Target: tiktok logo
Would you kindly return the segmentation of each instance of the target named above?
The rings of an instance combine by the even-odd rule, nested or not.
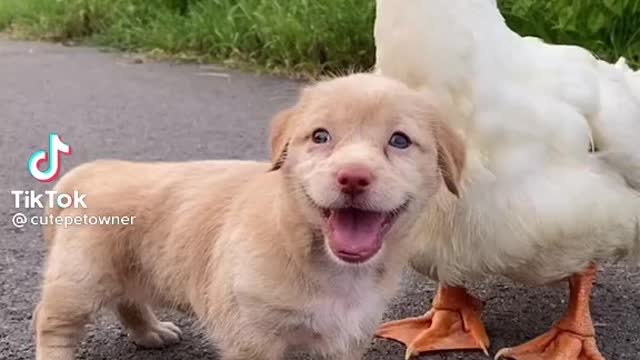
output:
[[[59,174],[60,168],[60,153],[70,155],[72,151],[70,146],[64,143],[57,133],[50,133],[49,136],[48,152],[44,150],[38,150],[32,154],[28,161],[28,169],[31,175],[40,182],[49,182],[55,180]],[[45,161],[48,161],[48,168],[44,171],[40,170],[40,164]]]

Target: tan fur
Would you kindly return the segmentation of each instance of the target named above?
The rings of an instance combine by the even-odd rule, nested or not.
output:
[[[114,310],[136,343],[157,348],[180,340],[180,330],[171,323],[158,321],[150,306],[169,305],[195,314],[221,350],[223,359],[281,359],[287,350],[304,350],[330,359],[353,360],[360,358],[393,292],[410,251],[406,234],[435,193],[445,188],[440,174],[456,176],[446,181],[452,192],[463,164],[461,142],[445,126],[430,100],[399,83],[377,76],[360,74],[320,83],[305,90],[298,104],[275,118],[272,133],[272,163],[241,161],[211,161],[176,163],[136,163],[120,161],[98,161],[80,166],[63,177],[55,188],[61,192],[86,192],[87,209],[53,209],[52,215],[103,215],[135,216],[134,226],[76,226],[43,229],[49,248],[40,305],[36,309],[37,360],[71,360],[85,324],[102,308]],[[340,205],[341,199],[335,185],[335,171],[346,163],[366,164],[376,178],[366,206],[382,211],[396,208],[404,198],[412,199],[386,237],[381,252],[363,265],[346,264],[331,256],[320,230],[323,221],[318,206]],[[410,136],[416,145],[404,151],[389,148],[387,141],[393,132],[401,130]],[[332,133],[332,144],[321,148],[310,141],[310,134],[320,126]]]
[[[273,164],[273,168],[276,169],[280,168],[285,159],[287,146],[289,140],[287,131],[291,127],[289,123],[294,119],[294,109],[287,109],[276,115],[272,121],[270,142],[271,146],[271,159]]]
[[[438,162],[442,172],[445,184],[450,192],[458,197],[460,196],[460,191],[459,186],[462,176],[462,172],[466,159],[466,155],[464,143],[460,137],[456,135],[453,129],[441,123],[434,126],[436,137],[440,140],[438,143]]]

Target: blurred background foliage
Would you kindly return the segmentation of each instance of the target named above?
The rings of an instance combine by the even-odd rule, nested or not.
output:
[[[68,42],[86,41],[93,44],[193,61],[222,61],[232,65],[243,65],[275,72],[314,76],[326,72],[339,72],[349,69],[369,69],[374,63],[374,47],[372,29],[375,17],[375,0],[0,0],[0,29],[8,30],[13,36]],[[623,56],[636,66],[640,63],[640,0],[499,0],[500,7],[510,26],[520,34],[538,36],[549,42],[582,45],[604,59],[614,61]]]

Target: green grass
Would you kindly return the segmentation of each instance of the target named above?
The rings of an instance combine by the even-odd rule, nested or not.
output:
[[[175,58],[202,61],[223,61],[232,65],[245,65],[271,71],[314,76],[326,72],[341,72],[347,69],[368,69],[373,65],[374,53],[372,30],[374,19],[374,0],[0,0],[0,29],[7,29],[16,36],[61,41],[87,41],[93,44],[131,51],[151,52]],[[551,42],[583,45],[605,59],[614,60],[624,55],[634,64],[640,64],[640,0],[559,0],[548,2],[541,0],[501,0],[500,4],[510,24],[521,34],[540,36]]]
[[[13,0],[4,0],[0,2],[0,29],[3,29],[9,26],[17,17],[20,12],[20,8],[21,2]]]
[[[374,54],[372,35],[374,16],[374,3],[368,0],[91,0],[0,0],[14,5],[19,10],[12,10],[12,5],[0,7],[0,19],[9,18],[0,24],[10,24],[12,32],[18,36],[62,41],[84,39],[96,44],[122,49],[168,55],[179,58],[207,61],[219,61],[290,73],[315,75],[326,72],[342,71],[349,68],[366,69],[372,65]]]
[[[499,0],[502,11],[511,27],[523,35],[531,35],[540,37],[549,42],[555,43],[579,45],[589,49],[603,59],[615,61],[622,56],[626,57],[632,64],[640,65],[640,0],[555,0],[551,1],[531,0]]]

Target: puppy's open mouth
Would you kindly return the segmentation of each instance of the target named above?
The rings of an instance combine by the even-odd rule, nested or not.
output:
[[[340,259],[349,263],[363,263],[375,256],[380,251],[385,236],[398,217],[406,209],[407,203],[397,209],[389,212],[381,212],[365,210],[352,207],[333,209],[324,209],[323,214],[326,220],[323,232],[328,241],[329,249]]]

